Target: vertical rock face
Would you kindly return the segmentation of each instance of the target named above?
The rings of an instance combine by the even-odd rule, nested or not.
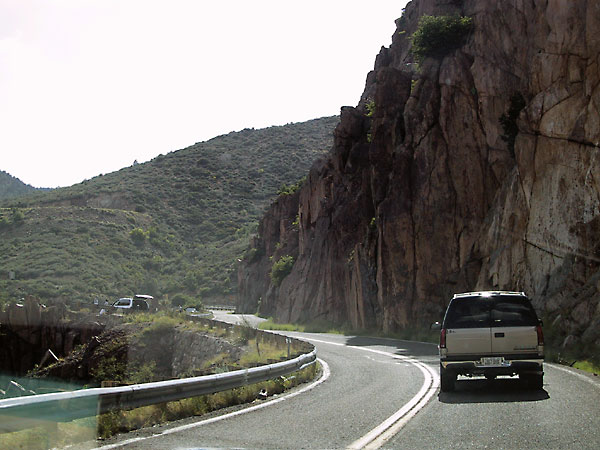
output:
[[[517,0],[497,2],[446,0],[413,0],[398,20],[391,47],[381,49],[357,108],[343,107],[329,159],[314,164],[306,183],[294,199],[280,199],[263,220],[260,235],[254,246],[254,259],[240,267],[240,310],[259,310],[284,322],[322,318],[360,328],[375,327],[390,331],[437,320],[453,292],[475,289],[527,290],[540,311],[561,316],[568,333],[596,343],[600,337],[590,324],[599,322],[600,256],[600,113],[600,5],[597,1],[542,0]],[[462,47],[437,58],[426,58],[417,70],[411,56],[409,39],[423,14],[469,16],[474,28]],[[271,284],[268,275],[272,262],[283,253],[295,256],[294,268],[278,287]]]

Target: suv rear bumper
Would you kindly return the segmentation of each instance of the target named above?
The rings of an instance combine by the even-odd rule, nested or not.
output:
[[[515,360],[505,359],[502,365],[498,366],[486,366],[479,364],[479,360],[475,361],[471,360],[467,361],[450,361],[441,359],[441,366],[446,370],[458,375],[515,375],[520,374],[543,375],[543,359],[523,359]]]

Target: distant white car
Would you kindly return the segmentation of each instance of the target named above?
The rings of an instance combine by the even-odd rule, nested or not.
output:
[[[121,298],[112,305],[116,310],[120,310],[124,312],[139,311],[149,311],[149,307],[148,303],[145,299],[136,297],[132,298]]]

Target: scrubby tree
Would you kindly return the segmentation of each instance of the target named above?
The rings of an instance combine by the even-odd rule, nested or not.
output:
[[[412,45],[412,52],[418,62],[422,61],[428,57],[441,57],[447,54],[451,51],[463,45],[466,38],[473,28],[473,21],[470,17],[452,16],[435,16],[425,15],[420,18],[417,30],[411,37]]]

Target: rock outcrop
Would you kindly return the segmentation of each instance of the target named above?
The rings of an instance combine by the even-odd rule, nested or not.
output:
[[[329,157],[315,164],[299,194],[280,198],[263,219],[250,258],[242,263],[239,272],[239,310],[256,311],[283,321],[305,321],[320,318],[361,328],[375,328],[391,331],[437,321],[453,292],[477,289],[524,290],[533,297],[538,310],[561,325],[562,334],[600,345],[600,270],[600,158],[600,4],[592,0],[509,0],[495,3],[470,0],[413,0],[397,23],[391,46],[380,51],[357,108],[344,107]],[[411,37],[422,15],[459,15],[472,18],[473,28],[464,45],[440,57],[424,59],[418,69],[411,53]],[[271,263],[287,253],[296,261],[290,274],[277,286],[269,281]]]
[[[48,307],[41,305],[35,297],[28,296],[20,303],[11,304],[4,311],[0,311],[0,373],[11,375],[22,375],[45,360],[45,355],[49,350],[58,357],[66,356],[73,351],[76,347],[88,342],[94,337],[102,333],[105,327],[100,323],[83,318],[79,319],[67,320],[67,314],[66,307],[62,304],[56,304]]]

